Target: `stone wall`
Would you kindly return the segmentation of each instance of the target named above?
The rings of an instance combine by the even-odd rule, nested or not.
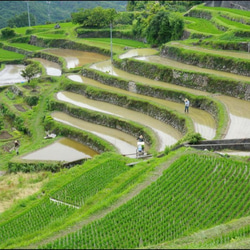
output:
[[[206,1],[205,4],[207,6],[214,7],[218,7],[231,8],[245,10],[250,10],[250,2],[248,1]]]

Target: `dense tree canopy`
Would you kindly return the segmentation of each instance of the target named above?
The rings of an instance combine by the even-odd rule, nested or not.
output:
[[[172,13],[164,11],[161,11],[154,15],[147,28],[146,37],[148,42],[153,45],[157,45],[158,46],[171,40],[176,40],[180,38],[183,32],[184,26],[184,22],[181,16],[180,16],[176,13]]]
[[[14,27],[25,27],[29,26],[29,24],[28,13],[26,12],[23,13],[19,15],[16,15],[12,18],[8,20],[8,26],[13,28]],[[33,14],[30,13],[29,15],[30,21],[30,25],[32,26],[36,25],[36,20]]]
[[[74,23],[75,23],[79,24],[84,27],[101,28],[109,25],[114,19],[116,15],[117,14],[115,9],[103,9],[103,8],[99,6],[92,9],[82,9],[78,12],[74,13],[71,14],[73,24]]]

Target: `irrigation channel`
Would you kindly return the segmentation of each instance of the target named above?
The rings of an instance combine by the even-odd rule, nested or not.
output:
[[[57,99],[77,106],[123,118],[139,123],[150,128],[157,138],[157,146],[159,151],[164,150],[165,146],[172,145],[181,138],[181,133],[169,125],[146,115],[121,107],[107,103],[89,99],[81,95],[65,91],[61,91],[56,94]],[[86,64],[91,64],[90,68],[112,75],[136,82],[138,82],[148,85],[157,86],[184,91],[198,95],[208,96],[213,94],[164,82],[152,80],[144,77],[132,74],[116,68],[112,65],[110,60],[105,56],[94,53],[64,49],[45,49],[45,51],[64,58],[67,64],[67,68],[72,68],[82,66]],[[123,132],[103,126],[86,122],[80,119],[74,118],[69,115],[62,112],[54,112],[50,115],[56,120],[95,134],[113,144],[121,154],[134,158],[136,149],[136,138],[133,137]],[[250,102],[227,96],[217,94],[212,97],[221,101],[227,108],[230,121],[227,132],[223,139],[245,138],[250,136]],[[62,143],[59,139],[55,144],[27,155],[22,159],[51,160],[55,160],[55,155],[59,155],[65,157],[65,159],[60,158],[61,161],[77,160],[77,158],[82,156],[91,157],[96,153],[85,147],[75,146],[77,145],[65,138]],[[194,70],[198,72],[204,72],[234,79],[250,81],[250,77],[241,76],[225,72],[201,68],[194,66],[185,64],[163,57],[156,55],[157,51],[153,49],[132,49],[120,56],[120,58],[127,58],[132,57],[135,59],[147,61],[184,69]],[[89,85],[127,95],[152,101],[165,106],[177,112],[184,114],[184,104],[141,95],[106,85],[92,79],[76,74],[70,74],[66,76],[73,81],[83,84]],[[216,122],[209,113],[199,109],[193,108],[191,103],[190,113],[188,115],[192,120],[194,125],[195,131],[200,133],[205,138],[210,140],[214,138],[216,131]],[[48,75],[59,76],[62,74],[61,68],[58,64],[39,58],[34,58],[44,66]],[[5,79],[18,79],[17,75],[6,69],[0,72]],[[69,160],[68,154],[74,155],[73,150],[78,150],[83,154]],[[71,147],[71,150],[63,148],[62,145]],[[11,81],[11,84],[22,81],[22,80]],[[146,145],[146,151],[149,146]]]

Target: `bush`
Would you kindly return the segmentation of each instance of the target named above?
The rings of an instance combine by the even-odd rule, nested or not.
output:
[[[39,97],[37,96],[26,96],[25,98],[25,102],[30,106],[36,106],[38,103]]]
[[[1,30],[2,36],[4,38],[10,38],[15,36],[16,34],[14,30],[15,29],[12,29],[9,27],[6,28]]]

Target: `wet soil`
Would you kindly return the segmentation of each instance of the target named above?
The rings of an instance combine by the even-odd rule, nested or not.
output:
[[[8,139],[12,138],[12,135],[10,134],[6,131],[0,131],[0,139]]]
[[[147,61],[152,63],[156,63],[169,66],[173,68],[175,68],[189,70],[198,72],[201,71],[204,73],[212,74],[218,76],[225,77],[239,81],[249,81],[250,83],[250,77],[239,75],[234,74],[222,71],[215,70],[203,68],[201,68],[197,66],[186,64],[170,59],[166,57],[158,56],[144,56],[142,57],[136,57],[135,59],[141,60],[143,61]]]
[[[17,104],[15,105],[14,105],[17,110],[21,112],[25,112],[27,110],[21,105]]]

